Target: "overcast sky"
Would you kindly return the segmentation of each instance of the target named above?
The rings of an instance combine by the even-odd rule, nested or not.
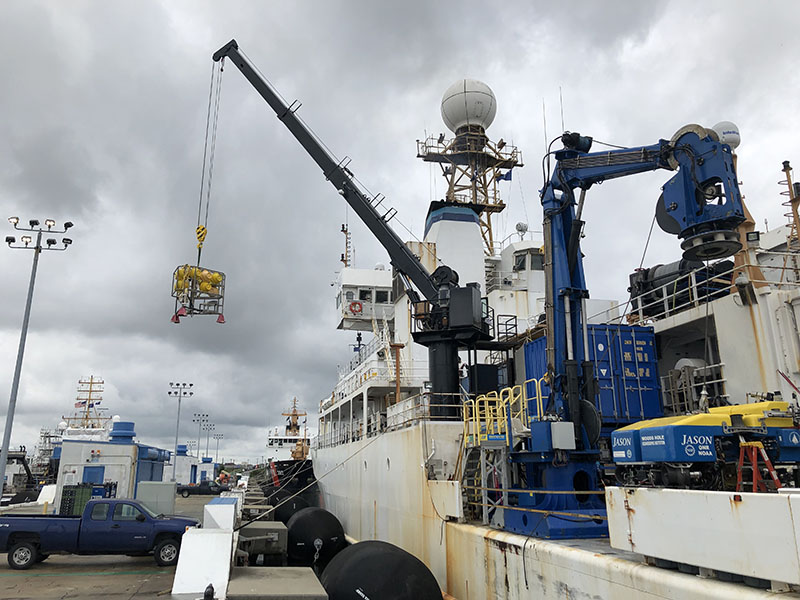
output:
[[[796,2],[475,2],[471,1],[207,2],[3,0],[0,13],[0,215],[75,222],[69,252],[42,254],[12,441],[33,447],[40,427],[51,427],[72,410],[78,378],[92,373],[106,380],[105,406],[135,424],[143,442],[173,447],[176,404],[167,394],[169,381],[193,382],[196,396],[182,405],[181,443],[197,435],[191,413],[207,411],[225,437],[220,446],[222,457],[262,457],[267,426],[281,424],[280,413],[294,395],[311,413],[331,391],[354,335],[336,330],[333,288],[343,244],[340,226],[347,216],[343,200],[238,71],[230,65],[224,74],[214,177],[204,264],[227,273],[226,326],[202,317],[171,325],[170,279],[176,264],[192,262],[212,52],[233,38],[287,99],[302,101],[301,116],[337,155],[352,157],[351,169],[374,192],[381,191],[398,211],[398,220],[420,238],[428,203],[444,194],[443,181],[415,156],[415,140],[445,130],[438,112],[442,93],[455,80],[469,76],[486,82],[495,92],[499,110],[488,135],[514,141],[527,164],[502,188],[508,207],[494,227],[501,240],[522,220],[541,230],[541,159],[544,143],[543,102],[549,138],[561,132],[560,87],[565,128],[619,145],[647,145],[669,137],[685,123],[737,122],[741,130],[739,172],[747,202],[761,228],[783,223],[778,184],[782,160],[799,160],[798,60],[800,19]],[[624,299],[628,274],[639,265],[660,187],[670,174],[659,171],[599,185],[588,193],[583,253],[592,297]],[[0,313],[0,415],[6,411],[33,253],[0,248],[3,298]],[[364,227],[349,215],[358,268],[388,260]],[[679,259],[679,241],[657,230],[650,245],[644,266]]]

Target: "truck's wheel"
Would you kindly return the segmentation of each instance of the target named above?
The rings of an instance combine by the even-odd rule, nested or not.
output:
[[[180,493],[183,498],[187,498],[190,496],[190,492],[188,490],[184,490]]]
[[[154,550],[154,557],[157,564],[163,567],[167,567],[176,565],[178,561],[180,542],[173,538],[167,538],[158,543]]]
[[[37,562],[38,551],[35,545],[26,541],[18,542],[12,545],[8,552],[8,564],[12,569],[21,570],[27,569]]]

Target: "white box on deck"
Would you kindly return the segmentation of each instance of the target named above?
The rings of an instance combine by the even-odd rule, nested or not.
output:
[[[215,529],[201,529],[191,528],[183,534],[178,562],[173,582],[172,596],[189,597],[202,597],[204,591],[209,584],[213,585],[215,592],[214,598],[218,600],[225,598],[231,569],[233,546],[233,532],[229,530]],[[179,596],[192,594],[200,596]]]
[[[800,495],[794,493],[782,494],[663,489],[607,487],[606,497],[610,542],[612,547],[685,564],[783,583],[800,584],[800,554],[798,542],[800,530]]]
[[[140,481],[137,487],[136,499],[142,502],[154,511],[161,514],[170,515],[175,513],[176,486],[176,482],[152,482]]]
[[[237,500],[234,498],[215,498],[204,506],[203,523],[203,527],[207,529],[214,529],[233,530],[237,517]]]
[[[225,492],[221,492],[219,498],[232,498],[236,499],[237,515],[240,517],[243,509],[245,496],[245,491],[240,489],[233,489]]]

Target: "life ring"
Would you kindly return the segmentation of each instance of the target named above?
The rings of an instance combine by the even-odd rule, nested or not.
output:
[[[349,308],[350,312],[357,315],[361,313],[363,309],[363,306],[361,302],[357,301],[354,301],[350,303]]]

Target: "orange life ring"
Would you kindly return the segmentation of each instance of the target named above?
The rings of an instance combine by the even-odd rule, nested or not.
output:
[[[363,306],[361,302],[357,301],[354,301],[350,303],[349,307],[350,311],[354,314],[359,314],[363,311]]]

